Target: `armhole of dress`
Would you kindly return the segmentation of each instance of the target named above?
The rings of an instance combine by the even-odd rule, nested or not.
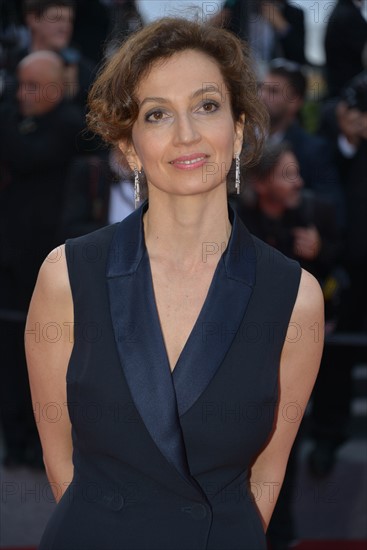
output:
[[[67,367],[66,374],[66,383],[72,382],[74,377],[72,375],[71,370],[71,366],[73,357],[75,350],[75,331],[74,329],[76,321],[74,291],[72,282],[71,263],[71,254],[72,240],[68,239],[65,243],[65,255],[67,270],[68,279],[69,283],[72,302],[72,307],[73,315],[72,324],[69,330],[69,334],[73,339],[73,345]]]

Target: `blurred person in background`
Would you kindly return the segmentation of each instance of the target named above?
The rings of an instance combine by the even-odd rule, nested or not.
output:
[[[305,52],[305,27],[303,10],[292,5],[286,0],[226,0],[221,11],[213,17],[212,22],[218,25],[224,25],[242,38],[248,41],[252,51],[257,71],[261,77],[269,62],[276,57],[283,57],[301,64],[306,64]]]
[[[104,2],[97,0],[77,0],[75,3],[75,18],[72,39],[72,44],[76,46],[84,56],[90,60],[96,67],[103,57],[107,39],[109,26],[109,12]]]
[[[65,201],[58,240],[61,242],[67,239],[83,235],[96,230],[108,224],[116,223],[122,220],[134,210],[134,176],[124,157],[119,150],[115,148],[102,155],[79,156],[72,164],[68,175]]]
[[[338,303],[330,342],[326,341],[320,374],[314,390],[313,405],[311,412],[311,427],[314,446],[309,457],[309,465],[312,472],[319,477],[329,475],[335,463],[338,449],[350,436],[350,422],[352,387],[352,370],[355,365],[367,361],[367,352],[365,341],[367,330],[367,295],[366,291],[367,269],[367,190],[366,180],[367,170],[367,70],[351,80],[341,92],[338,98],[325,102],[321,115],[320,133],[328,138],[332,144],[343,187],[346,212],[346,226],[345,245],[341,258],[343,276],[334,281],[334,292],[338,299]],[[330,400],[330,388],[333,384],[333,398]]]
[[[55,238],[61,216],[66,175],[72,159],[81,152],[83,144],[80,134],[84,126],[83,110],[65,100],[64,64],[59,55],[49,51],[37,51],[23,58],[18,67],[17,76],[19,84],[15,102],[3,103],[0,107],[0,339],[1,358],[0,410],[6,447],[5,465],[10,467],[23,464],[42,465],[41,453],[30,401],[23,347],[24,321],[39,267],[47,251],[57,244]]]
[[[367,22],[364,18],[361,12],[362,4],[362,0],[338,0],[328,20],[324,43],[326,56],[326,78],[329,96],[334,97],[339,95],[343,87],[354,77],[367,67]]]
[[[248,170],[246,178],[247,187],[243,197],[237,200],[237,210],[251,232],[258,237],[291,258],[297,259],[303,267],[312,273],[322,284],[332,268],[340,253],[342,244],[340,231],[336,222],[335,210],[329,202],[323,200],[311,190],[305,189],[298,162],[290,143],[283,142],[274,144],[268,143],[258,165]]]
[[[117,49],[128,35],[137,30],[143,26],[143,22],[136,0],[103,0],[103,3],[106,4],[109,10],[109,21],[108,42],[106,46],[106,55],[109,56]]]
[[[56,52],[62,57],[65,67],[64,75],[65,85],[65,96],[85,108],[88,90],[94,78],[95,72],[95,64],[88,59],[71,43],[75,13],[75,4],[73,0],[23,0],[23,17],[30,37],[28,46],[18,50],[14,57],[16,64],[24,57],[32,52],[48,50]],[[9,72],[9,81],[7,87],[6,97],[12,97],[16,88],[16,65]]]
[[[21,0],[11,1],[13,0],[0,0],[0,102],[5,96],[6,87],[9,85],[10,75],[16,65],[17,50],[24,47],[28,44],[28,33],[22,22],[22,17]]]
[[[307,92],[307,80],[302,68],[298,64],[282,59],[275,59],[269,64],[269,69],[261,84],[260,93],[270,115],[270,133],[268,139],[270,143],[278,143],[285,141],[290,143],[300,168],[300,173],[306,188],[312,190],[320,197],[333,203],[336,209],[338,222],[341,228],[345,223],[344,201],[339,174],[332,155],[332,151],[327,139],[311,134],[304,129],[300,122],[300,114]]]

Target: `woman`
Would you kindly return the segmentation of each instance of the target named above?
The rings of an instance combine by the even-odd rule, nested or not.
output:
[[[149,200],[122,222],[69,242],[48,257],[41,269],[28,317],[28,331],[38,326],[40,340],[26,342],[32,395],[40,410],[39,428],[47,473],[58,503],[39,547],[43,550],[107,549],[134,550],[245,549],[265,548],[265,532],[282,482],[288,455],[315,379],[321,352],[321,337],[314,332],[322,327],[323,300],[316,281],[296,264],[251,236],[227,204],[226,180],[233,160],[242,152],[244,163],[252,163],[261,150],[265,119],[247,57],[236,37],[227,32],[179,19],[165,19],[144,28],[128,40],[102,70],[90,93],[90,127],[123,151],[136,175],[136,188],[140,173],[145,173]],[[49,419],[50,402],[60,414]]]

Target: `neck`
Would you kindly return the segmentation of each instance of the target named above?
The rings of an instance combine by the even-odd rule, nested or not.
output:
[[[223,251],[227,246],[231,231],[231,227],[228,217],[226,186],[222,185],[207,193],[194,196],[174,196],[167,193],[163,193],[155,188],[149,189],[149,208],[144,217],[144,226],[146,246],[151,260],[163,261],[171,267],[187,271],[198,270],[199,268],[217,264]]]
[[[37,51],[46,50],[51,50],[51,49],[47,44],[46,45],[42,39],[36,36],[32,36],[32,38],[30,46],[30,52],[32,53]]]

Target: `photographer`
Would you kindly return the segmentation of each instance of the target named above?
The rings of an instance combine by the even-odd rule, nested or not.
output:
[[[347,214],[347,240],[345,252],[345,259],[349,266],[355,265],[365,266],[367,253],[366,248],[361,242],[360,235],[365,228],[367,216],[366,197],[366,186],[365,181],[367,170],[367,69],[350,81],[348,85],[344,88],[338,98],[326,102],[323,108],[319,133],[332,143],[334,155],[342,181]]]
[[[367,214],[367,187],[366,183],[367,165],[367,72],[365,71],[350,82],[338,99],[326,102],[322,116],[320,132],[333,143],[334,151],[343,186],[347,220],[347,226],[344,250],[342,256],[342,264],[348,276],[348,284],[341,289],[338,312],[334,334],[335,338],[341,333],[349,337],[365,333],[367,328],[366,310],[367,244],[365,239]],[[357,362],[366,360],[366,350],[364,346],[356,347],[351,344],[337,345],[331,343],[326,345],[319,375],[314,394],[314,403],[312,411],[312,423],[315,446],[309,458],[311,470],[317,475],[326,475],[333,467],[337,449],[347,439],[352,387],[351,370]],[[332,398],[330,398],[330,386],[331,382],[333,387]]]

